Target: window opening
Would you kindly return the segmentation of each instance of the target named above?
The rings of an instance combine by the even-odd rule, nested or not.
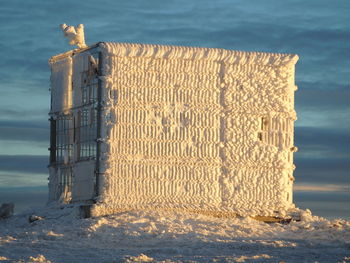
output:
[[[78,119],[80,124],[80,126],[76,128],[79,132],[79,141],[77,142],[79,145],[79,160],[82,160],[91,158],[96,157],[96,144],[97,128],[96,123],[97,115],[95,109],[91,109],[85,108],[80,111]]]
[[[72,190],[73,178],[73,170],[72,166],[64,166],[60,168],[59,179],[59,185],[60,195],[64,202],[69,202],[71,198],[70,194]]]
[[[56,126],[56,163],[59,164],[68,164],[72,162],[73,162],[73,136],[74,130],[73,123],[73,119],[72,115],[61,115],[55,120]]]
[[[261,130],[263,131],[267,131],[268,127],[268,121],[266,117],[262,117],[261,120]]]
[[[52,164],[56,163],[56,120],[54,120],[51,116],[50,121],[50,149],[49,147],[50,153],[50,164]]]
[[[98,80],[96,60],[92,55],[89,58],[89,65],[87,70],[81,73],[82,81],[81,91],[82,97],[82,104],[81,108],[78,112],[78,116],[76,126],[77,139],[76,142],[78,146],[77,151],[78,160],[85,160],[93,158],[96,158],[96,151],[97,123],[97,105],[98,97],[97,99]]]
[[[266,117],[261,117],[260,120],[260,130],[257,134],[257,136],[258,140],[263,141],[264,138],[263,133],[267,131],[268,129],[268,121]]]

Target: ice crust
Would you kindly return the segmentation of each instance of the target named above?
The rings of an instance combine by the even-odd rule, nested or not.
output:
[[[84,29],[84,25],[82,24],[77,25],[76,27],[72,26],[68,26],[65,24],[61,24],[60,27],[64,34],[64,36],[68,38],[70,46],[71,45],[77,45],[78,48],[86,48],[87,46],[85,43]]]
[[[296,115],[294,108],[294,67],[298,59],[297,55],[234,51],[219,49],[116,43],[100,43],[96,45],[101,54],[101,66],[100,77],[102,92],[102,107],[101,146],[99,187],[92,213],[98,215],[113,213],[119,210],[157,208],[246,215],[273,216],[284,216],[288,210],[293,207],[292,192],[293,178],[294,126]],[[81,87],[82,73],[89,71],[93,58],[88,49],[80,52],[70,52],[50,60],[52,71],[51,81],[52,97],[51,115],[55,118],[57,112],[75,114],[82,101]],[[50,201],[61,199],[77,202],[93,199],[95,162],[89,161],[74,165],[73,192],[60,196],[58,186],[59,168],[50,167]],[[94,68],[97,62],[93,60]]]
[[[51,112],[63,112],[63,113],[67,112],[71,109],[72,105],[72,72],[73,74],[72,65],[72,61],[73,61],[71,57],[66,57],[53,63],[50,63],[51,69]]]
[[[298,59],[296,55],[233,51],[217,49],[134,44],[102,43],[98,46],[103,55],[102,71],[103,107],[102,135],[104,147],[101,158],[102,172],[98,203],[93,210],[96,215],[109,213],[123,209],[164,208],[198,211],[211,211],[234,212],[241,215],[283,216],[292,207],[293,159],[294,144],[293,139],[294,123],[296,116],[294,109],[294,66]]]
[[[55,60],[50,59],[51,73],[51,91],[52,101],[51,106],[50,115],[54,120],[60,115],[70,115],[77,120],[79,107],[83,105],[81,88],[84,80],[82,76],[83,72],[88,72],[90,55],[89,53],[75,53],[77,54],[61,57]],[[95,175],[95,160],[87,160],[78,162],[77,157],[78,149],[78,145],[74,143],[74,134],[73,127],[68,131],[69,137],[66,143],[74,144],[74,156],[68,157],[68,151],[64,152],[65,162],[68,166],[68,159],[71,158],[75,162],[72,168],[74,175],[72,179],[74,187],[71,192],[65,192],[61,193],[60,184],[60,180],[61,172],[60,167],[54,165],[49,167],[49,202],[60,200],[64,202],[74,202],[92,200],[95,193],[94,187]],[[94,105],[92,104],[84,108],[91,111]]]
[[[149,211],[145,210],[124,212],[102,217],[83,219],[77,219],[76,210],[66,206],[41,209],[31,209],[21,214],[5,220],[0,220],[0,262],[41,262],[64,263],[68,262],[83,263],[93,263],[98,262],[105,263],[150,262],[159,263],[172,262],[176,263],[237,262],[286,262],[290,263],[309,262],[337,262],[350,263],[349,249],[350,241],[350,221],[338,219],[332,221],[311,215],[308,211],[300,211],[302,217],[300,222],[293,221],[289,224],[268,224],[254,220],[248,217],[242,218],[218,218],[199,214],[168,211]],[[29,223],[28,218],[34,215],[42,219]]]

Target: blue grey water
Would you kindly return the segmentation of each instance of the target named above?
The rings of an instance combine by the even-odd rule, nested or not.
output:
[[[298,206],[311,209],[316,214],[331,218],[337,217],[350,218],[350,59],[350,0],[311,0],[307,1],[295,0],[280,1],[276,0],[257,1],[229,0],[176,0],[91,1],[51,1],[39,0],[33,1],[13,0],[2,2],[0,6],[0,146],[0,202],[15,200],[18,212],[28,206],[45,203],[47,192],[48,135],[49,83],[50,72],[47,61],[50,56],[70,50],[57,25],[63,23],[72,24],[85,23],[87,44],[91,44],[100,41],[134,42],[223,48],[236,50],[295,53],[300,56],[296,73],[296,82],[299,88],[296,94],[296,108],[298,115],[295,132],[295,143],[300,150],[295,156],[296,169],[295,173],[296,185],[308,186],[309,191],[295,191],[295,201]]]

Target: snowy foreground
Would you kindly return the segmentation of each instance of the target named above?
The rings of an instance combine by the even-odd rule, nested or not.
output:
[[[302,213],[302,221],[288,224],[273,223],[269,224],[261,222],[248,218],[218,218],[204,215],[159,211],[139,211],[123,212],[110,216],[88,219],[78,219],[76,210],[69,208],[56,209],[46,208],[26,212],[8,219],[0,221],[0,262],[350,262],[350,221],[340,220],[331,221],[318,217],[312,216],[307,212]],[[29,217],[34,221],[30,223]]]

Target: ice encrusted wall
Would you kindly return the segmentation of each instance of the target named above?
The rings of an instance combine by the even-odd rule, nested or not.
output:
[[[86,158],[80,158],[82,145],[90,140],[92,144],[96,144],[95,139],[87,136],[86,129],[96,129],[96,125],[93,125],[95,113],[94,108],[97,103],[90,103],[92,99],[85,94],[85,106],[83,101],[82,86],[86,89],[90,84],[88,80],[96,76],[88,74],[91,72],[91,56],[90,52],[79,52],[75,53],[71,51],[51,58],[49,62],[51,69],[51,109],[49,114],[51,118],[55,123],[51,136],[55,136],[55,143],[49,147],[54,147],[54,162],[49,164],[49,202],[57,201],[66,202],[76,202],[90,200],[94,197],[95,193],[94,185],[95,183],[95,158],[90,158],[82,156]],[[88,121],[84,125],[89,127],[82,129],[82,110],[89,111]],[[85,152],[87,152],[87,147],[85,146]]]
[[[51,65],[51,112],[65,112],[69,111],[72,106],[72,64],[72,57],[67,57]]]
[[[115,43],[101,43],[100,48],[103,55],[103,74],[102,81],[104,106],[102,135],[105,139],[102,146],[101,162],[103,175],[101,179],[99,201],[95,208],[95,214],[103,214],[120,209],[141,208],[176,208],[197,211],[213,211],[232,212],[244,215],[282,215],[292,206],[293,154],[293,127],[296,116],[294,109],[294,67],[298,57],[294,55],[242,52],[214,49]]]

